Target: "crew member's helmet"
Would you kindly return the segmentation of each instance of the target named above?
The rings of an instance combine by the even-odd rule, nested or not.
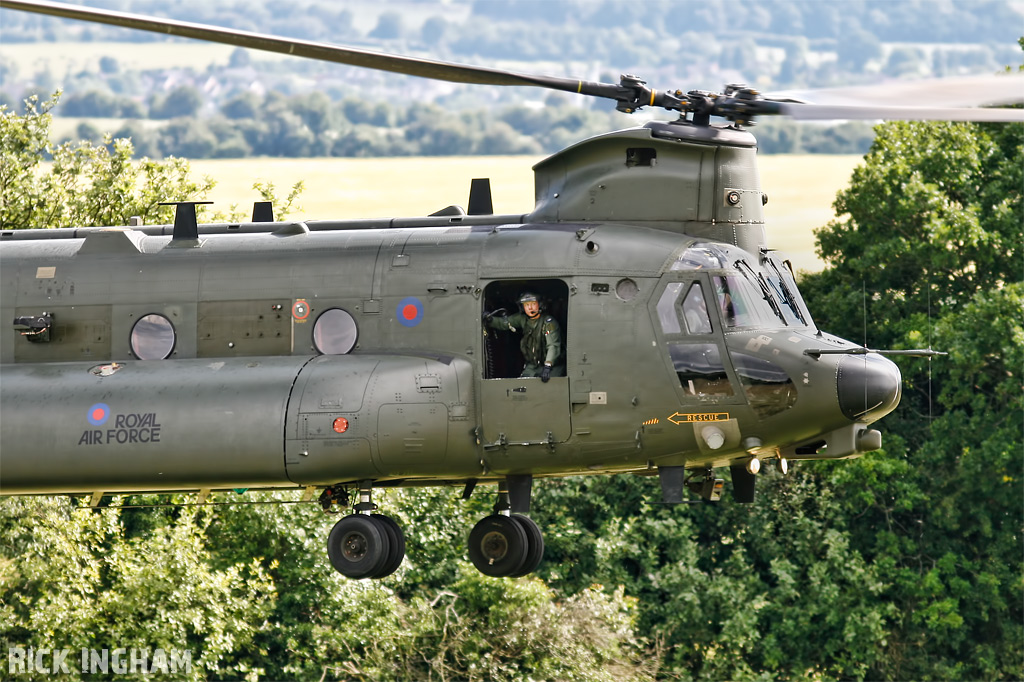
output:
[[[519,303],[522,304],[528,302],[540,302],[538,297],[534,294],[530,292],[523,292],[519,298]]]

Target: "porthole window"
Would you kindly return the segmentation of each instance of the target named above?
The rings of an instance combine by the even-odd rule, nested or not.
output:
[[[132,328],[131,337],[131,350],[139,360],[160,360],[169,357],[174,349],[176,335],[172,323],[162,315],[153,313],[146,315],[138,320]]]
[[[316,348],[321,354],[336,355],[347,354],[354,348],[358,336],[356,323],[353,317],[345,310],[338,308],[333,308],[325,311],[317,318],[313,331],[313,341]]]
[[[624,301],[630,301],[635,298],[639,291],[638,286],[635,281],[629,278],[625,278],[618,281],[616,285],[616,293],[619,298]]]

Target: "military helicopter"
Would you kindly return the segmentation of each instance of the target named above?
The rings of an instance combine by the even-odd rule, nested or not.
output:
[[[374,489],[402,486],[460,486],[467,499],[479,484],[497,486],[494,510],[470,531],[468,552],[476,568],[489,576],[521,576],[536,570],[543,556],[543,534],[529,515],[534,478],[632,473],[659,477],[662,503],[681,503],[686,490],[709,502],[720,499],[725,484],[715,470],[729,467],[735,501],[753,502],[758,471],[769,461],[785,473],[791,460],[852,458],[881,447],[881,433],[870,427],[901,400],[901,372],[879,352],[833,336],[815,327],[788,261],[767,246],[755,138],[744,128],[758,116],[1023,121],[1022,110],[964,108],[1024,99],[1016,78],[970,79],[938,92],[944,106],[816,105],[732,85],[720,93],[654,89],[628,74],[617,84],[586,82],[412,58],[37,0],[0,0],[0,7],[97,22],[449,81],[504,86],[532,86],[609,99],[623,112],[658,106],[679,116],[584,140],[536,164],[536,205],[521,215],[492,215],[488,183],[475,181],[467,205],[416,218],[274,222],[271,207],[257,204],[251,223],[199,225],[193,201],[178,204],[174,225],[75,227],[0,232],[0,317],[13,325],[0,335],[0,494],[70,494],[99,500],[104,494],[197,491],[202,502],[215,490],[296,489],[328,510],[352,506],[328,535],[328,555],[334,568],[349,578],[383,578],[404,560],[404,531],[372,502]],[[559,333],[564,355],[550,376],[524,376],[517,334],[490,321],[516,319],[525,292]]]

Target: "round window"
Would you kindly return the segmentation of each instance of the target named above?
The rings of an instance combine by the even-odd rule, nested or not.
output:
[[[170,356],[175,346],[175,331],[171,322],[161,314],[148,314],[138,320],[132,328],[131,337],[131,347],[134,354],[139,360],[157,360],[164,359]]]
[[[629,278],[625,278],[618,281],[616,285],[616,293],[619,298],[624,301],[629,301],[636,297],[639,291],[638,286],[635,281]]]
[[[345,310],[338,308],[333,308],[325,311],[317,318],[313,331],[313,339],[315,347],[320,353],[334,355],[347,354],[354,348],[358,336],[356,323],[353,317]]]

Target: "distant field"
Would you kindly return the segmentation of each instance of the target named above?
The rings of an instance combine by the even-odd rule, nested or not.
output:
[[[42,71],[48,71],[59,80],[67,73],[77,73],[84,70],[98,72],[100,58],[107,56],[115,57],[126,69],[143,69],[191,68],[202,71],[212,64],[226,65],[235,47],[196,41],[189,41],[185,50],[182,42],[154,42],[132,43],[114,42],[8,43],[0,46],[0,54],[16,66],[18,75],[26,76]],[[262,60],[285,59],[283,55],[262,52],[258,58]]]
[[[306,185],[299,202],[302,210],[292,216],[298,219],[336,219],[423,216],[452,204],[466,206],[471,178],[490,177],[495,212],[503,214],[525,213],[532,209],[534,198],[532,167],[541,157],[513,156],[505,157],[463,157],[347,159],[342,158],[203,160],[191,162],[195,175],[212,177],[218,183],[210,198],[224,210],[232,204],[245,205],[258,198],[251,185],[257,180],[273,182],[281,198],[295,182],[303,180]],[[777,155],[759,157],[762,187],[769,196],[766,217],[769,246],[789,253],[797,269],[820,270],[822,263],[815,257],[812,230],[825,224],[833,217],[832,206],[837,191],[848,184],[851,172],[862,158],[854,155]]]

